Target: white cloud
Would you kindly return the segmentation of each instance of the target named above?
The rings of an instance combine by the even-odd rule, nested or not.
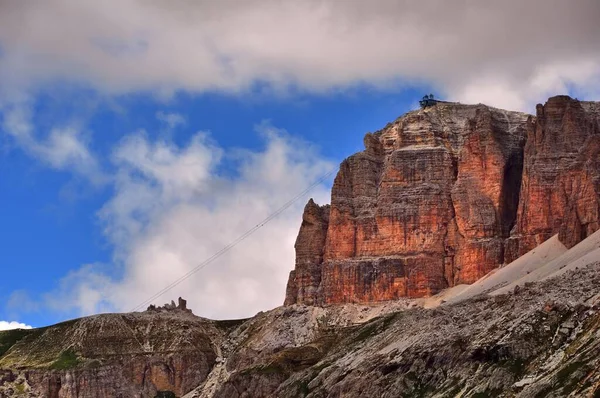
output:
[[[156,115],[157,119],[166,125],[168,130],[172,130],[178,127],[186,124],[186,120],[184,116],[180,114],[172,112],[165,112],[159,111]]]
[[[107,236],[114,245],[119,262],[123,264],[123,277],[118,279],[108,278],[106,267],[89,265],[68,275],[57,291],[47,296],[55,310],[77,310],[81,315],[107,310],[128,311],[189,271],[256,225],[334,166],[323,160],[311,146],[266,123],[256,127],[264,138],[265,148],[259,151],[237,150],[227,159],[221,148],[212,143],[206,133],[196,133],[184,147],[162,140],[151,141],[142,131],[125,137],[113,151],[113,161],[118,170],[114,195],[99,212]],[[284,298],[287,277],[294,264],[294,244],[306,198],[302,198],[289,209],[230,251],[157,300],[156,305],[181,296],[189,300],[189,305],[197,314],[217,318],[226,318],[248,316],[281,304]],[[322,203],[328,200],[328,188],[321,184],[310,194]],[[224,161],[236,164],[235,174],[222,174],[220,167]]]
[[[30,329],[33,327],[32,326],[21,323],[14,321],[4,321],[0,320],[0,331],[6,330],[19,329]]]
[[[59,170],[69,170],[84,176],[93,183],[98,184],[104,182],[106,177],[101,173],[96,157],[90,152],[88,138],[81,132],[80,127],[73,123],[51,128],[45,136],[35,129],[33,121],[33,112],[30,99],[21,97],[18,101],[0,101],[0,116],[2,116],[2,130],[8,137],[12,138],[13,142],[33,157],[50,167]]]
[[[167,93],[177,90],[240,92],[262,82],[277,90],[296,87],[301,90],[322,91],[365,83],[385,87],[397,80],[432,84],[451,98],[514,108],[541,101],[569,86],[597,99],[599,93],[600,51],[598,46],[600,5],[596,0],[582,0],[575,3],[558,0],[484,2],[408,1],[384,0],[375,2],[310,0],[299,2],[284,2],[273,0],[190,1],[176,0],[170,2],[137,0],[90,2],[56,0],[43,2],[3,2],[0,11],[0,75],[7,86],[23,84],[34,85],[58,79],[87,84],[103,92],[118,93],[145,90]]]

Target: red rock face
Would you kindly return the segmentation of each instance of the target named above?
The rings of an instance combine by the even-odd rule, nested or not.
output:
[[[285,305],[288,305],[300,302],[312,305],[317,303],[319,295],[318,289],[321,281],[321,269],[320,265],[322,262],[329,218],[329,206],[319,206],[311,199],[305,206],[301,228],[295,244],[296,254],[296,269],[292,271],[288,282]]]
[[[592,102],[581,102],[566,96],[552,97],[544,106],[538,105],[535,125],[530,127],[527,134],[527,143],[525,147],[525,164],[516,225],[507,246],[507,261],[511,261],[557,233],[560,239],[567,247],[571,247],[600,228],[600,104]]]
[[[320,208],[311,201],[307,206],[296,246],[297,253],[296,270],[291,272],[285,303],[325,304],[348,302],[369,302],[431,295],[444,288],[461,283],[472,283],[503,263],[508,262],[559,231],[565,244],[572,245],[598,228],[599,212],[598,202],[599,180],[598,104],[578,102],[567,97],[555,97],[538,110],[538,117],[477,105],[444,103],[422,110],[410,112],[376,133],[366,135],[364,151],[351,156],[342,163],[333,186],[330,208]]]

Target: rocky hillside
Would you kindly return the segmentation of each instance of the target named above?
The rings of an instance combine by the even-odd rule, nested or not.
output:
[[[333,397],[523,397],[600,397],[600,255],[596,260],[545,281],[528,283],[503,294],[488,296],[481,295],[430,309],[421,308],[418,301],[406,300],[371,306],[350,304],[322,307],[295,305],[280,307],[247,320],[214,322],[177,311],[97,315],[41,329],[0,332],[0,393],[0,397],[37,397],[70,398],[112,397],[188,398]]]
[[[0,332],[0,370],[0,389],[0,397],[12,396],[73,397],[154,397],[158,391],[170,391],[179,397],[205,380],[218,358],[218,347],[226,332],[218,322],[209,321],[179,309],[166,312],[150,312],[125,314],[105,314],[66,322],[46,328]]]
[[[600,103],[582,102],[566,96],[549,98],[545,105],[538,105],[536,117],[484,106],[443,103],[406,114],[376,133],[366,135],[364,151],[351,156],[342,163],[332,189],[331,205],[319,206],[311,200],[306,206],[296,245],[296,265],[289,278],[285,305],[300,303],[314,305],[350,302],[365,303],[408,297],[428,296],[455,285],[473,282],[500,266],[511,262],[557,233],[561,241],[569,248],[600,228]]]

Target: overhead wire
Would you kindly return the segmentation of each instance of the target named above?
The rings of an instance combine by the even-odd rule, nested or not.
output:
[[[329,178],[339,168],[335,167],[315,181],[301,192],[295,196],[253,227],[245,232],[237,238],[203,261],[198,265],[150,297],[134,307],[129,312],[137,311],[152,303],[152,302],[184,281],[229,251],[286,210],[298,200],[304,196],[314,188]]]

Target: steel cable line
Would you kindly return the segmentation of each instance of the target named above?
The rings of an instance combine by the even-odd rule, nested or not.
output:
[[[337,166],[322,176],[301,192],[295,196],[252,228],[247,231],[234,240],[191,270],[174,281],[152,296],[131,309],[130,312],[136,311],[151,303],[158,298],[212,262],[227,252],[247,238],[259,229],[282,213],[298,200],[327,179],[337,170]]]

